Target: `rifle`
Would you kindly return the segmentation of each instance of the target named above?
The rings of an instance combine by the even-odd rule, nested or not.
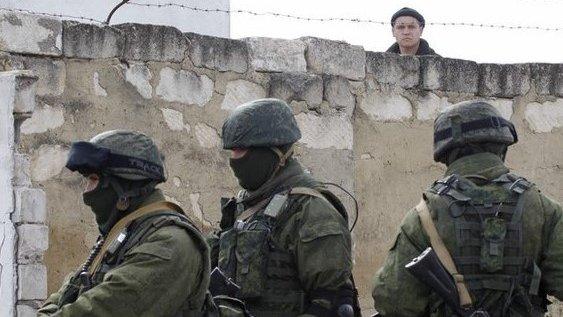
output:
[[[429,247],[405,266],[406,270],[423,283],[428,286],[443,299],[447,306],[451,308],[458,316],[465,317],[489,317],[488,313],[481,309],[466,308],[461,306],[458,293],[455,282],[444,266],[441,262],[433,249]]]
[[[210,279],[209,290],[213,297],[221,295],[227,296],[231,297],[236,298],[241,288],[229,278],[216,266],[212,271],[210,275]]]

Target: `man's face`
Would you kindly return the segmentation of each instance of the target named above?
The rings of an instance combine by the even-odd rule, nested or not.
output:
[[[407,16],[401,16],[396,19],[394,25],[392,29],[393,35],[400,47],[412,47],[418,45],[423,29],[419,24],[418,20],[413,17]]]

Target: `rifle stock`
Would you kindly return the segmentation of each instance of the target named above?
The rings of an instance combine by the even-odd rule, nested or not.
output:
[[[488,313],[482,310],[466,309],[460,305],[459,295],[453,277],[447,271],[433,249],[429,247],[405,266],[406,270],[423,283],[428,286],[443,299],[446,304],[458,315],[464,317],[488,316]]]
[[[240,287],[230,279],[226,276],[224,274],[217,266],[212,271],[210,275],[210,281],[209,290],[213,297],[221,295],[227,296],[231,297],[236,298],[240,289]]]

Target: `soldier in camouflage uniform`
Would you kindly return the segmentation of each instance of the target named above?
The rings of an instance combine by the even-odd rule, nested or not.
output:
[[[543,316],[547,305],[546,294],[563,299],[563,211],[561,205],[542,194],[534,184],[510,172],[504,164],[507,147],[517,142],[517,135],[512,123],[502,118],[495,108],[484,102],[473,101],[457,104],[447,109],[436,118],[434,128],[434,160],[448,165],[445,178],[435,182],[423,195],[423,201],[428,207],[432,219],[461,276],[457,276],[456,281],[464,283],[469,291],[473,309],[483,309],[493,316]],[[373,293],[375,307],[382,316],[453,316],[452,312],[437,295],[405,270],[405,265],[430,246],[429,236],[423,228],[417,207],[407,213],[383,266],[377,273]]]
[[[261,99],[237,107],[224,123],[222,131],[223,147],[232,151],[230,165],[242,188],[237,197],[222,200],[221,232],[209,240],[212,247],[212,266],[217,266],[241,288],[236,297],[244,300],[251,314],[258,316],[353,316],[353,303],[357,296],[351,280],[352,264],[351,241],[346,212],[339,200],[320,183],[311,177],[292,156],[293,144],[302,137],[291,110],[285,102],[275,99]]]
[[[100,233],[98,240],[88,260],[75,274],[69,277],[60,290],[50,296],[39,311],[40,316],[201,316],[209,282],[209,250],[202,236],[177,205],[166,201],[161,191],[154,186],[166,180],[161,155],[152,140],[143,134],[126,131],[109,131],[93,137],[89,142],[76,142],[72,145],[67,165],[70,170],[80,172],[85,178],[86,184],[83,196],[84,203],[90,207],[95,215]]]

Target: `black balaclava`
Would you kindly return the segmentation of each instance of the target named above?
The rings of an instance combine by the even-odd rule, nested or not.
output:
[[[504,161],[505,160],[508,146],[506,144],[496,143],[470,143],[462,147],[458,147],[451,150],[446,153],[441,161],[442,162],[449,166],[453,162],[462,157],[485,152],[489,152],[498,156]]]
[[[95,216],[99,231],[104,235],[108,233],[117,221],[127,214],[132,210],[136,209],[148,195],[152,193],[154,187],[152,186],[143,193],[129,197],[127,204],[123,210],[117,209],[120,194],[145,187],[150,184],[148,180],[133,181],[120,178],[115,176],[104,174],[100,174],[100,180],[96,188],[88,192],[83,193],[83,202],[90,207]]]
[[[99,182],[95,189],[83,193],[83,202],[90,207],[95,216],[98,227],[101,233],[105,234],[113,224],[109,224],[114,221],[115,215],[117,212],[116,204],[118,200],[118,194],[110,184],[110,176],[102,174],[101,173]]]
[[[238,180],[241,187],[249,191],[253,191],[257,189],[272,177],[276,170],[280,161],[279,157],[272,149],[265,147],[258,147],[256,148],[249,148],[247,153],[243,157],[235,159],[230,158],[230,165],[234,173]]]

